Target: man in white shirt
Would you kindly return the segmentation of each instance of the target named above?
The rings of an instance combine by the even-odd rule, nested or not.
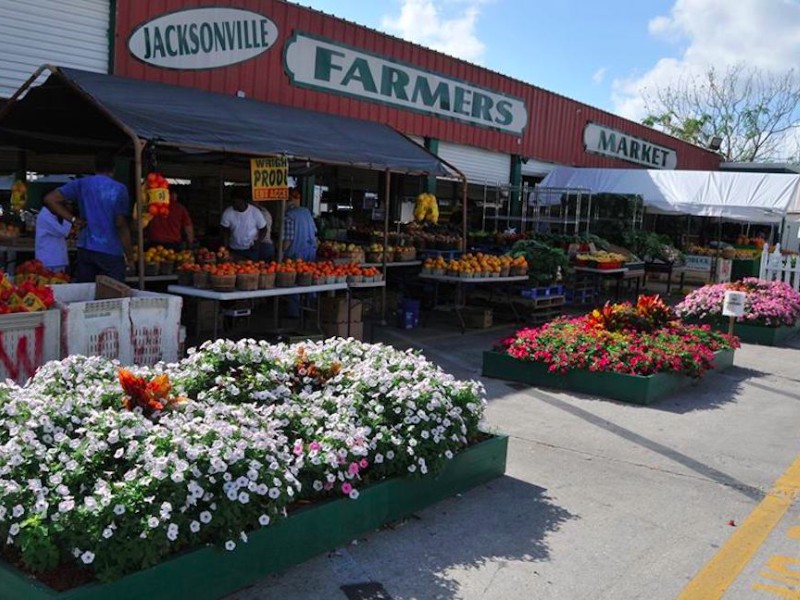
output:
[[[69,264],[67,243],[66,239],[72,227],[72,223],[65,219],[58,217],[47,208],[43,206],[36,219],[35,246],[35,256],[45,267],[54,272],[66,272]]]
[[[223,243],[230,249],[232,253],[244,259],[259,260],[259,247],[267,232],[267,223],[261,211],[247,201],[243,194],[239,192],[233,197],[233,205],[224,211],[221,220]]]

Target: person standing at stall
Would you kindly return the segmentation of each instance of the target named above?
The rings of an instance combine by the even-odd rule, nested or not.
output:
[[[267,232],[267,223],[259,209],[250,204],[242,191],[235,190],[232,205],[223,212],[221,219],[221,223],[224,245],[228,247],[232,253],[244,259],[255,261],[259,259],[259,247]]]
[[[268,262],[274,259],[275,253],[275,249],[271,237],[271,233],[273,222],[272,214],[263,205],[254,203],[252,204],[260,211],[266,222],[266,232],[259,246],[259,260],[266,261]]]
[[[289,192],[286,212],[284,218],[284,235],[283,244],[284,258],[299,259],[309,262],[316,260],[317,248],[317,230],[313,215],[309,209],[301,205],[301,194],[297,188],[292,188]],[[290,319],[299,317],[300,303],[299,295],[292,295],[287,298],[288,307],[287,315]]]
[[[284,234],[283,249],[285,258],[300,259],[310,262],[316,260],[317,246],[317,230],[313,215],[309,209],[301,205],[301,194],[297,188],[292,188],[289,193],[289,199],[287,203],[287,208],[284,220]]]
[[[42,207],[36,219],[35,238],[35,257],[50,271],[61,273],[67,272],[69,264],[67,238],[73,226],[69,220],[57,216],[46,207]]]
[[[178,193],[170,189],[170,196],[169,211],[167,216],[158,215],[153,217],[147,228],[148,242],[152,245],[160,245],[166,248],[177,250],[182,249],[184,243],[190,246],[194,243],[194,233],[192,220],[185,206],[179,202]]]
[[[113,179],[114,159],[113,155],[102,153],[95,158],[95,175],[76,179],[47,194],[44,199],[45,206],[58,217],[80,227],[77,244],[76,282],[94,282],[98,275],[105,275],[120,281],[125,280],[126,262],[133,265],[133,254],[130,229],[128,221],[130,210],[129,195],[126,187]],[[75,204],[81,219],[70,209],[65,205],[68,201]]]

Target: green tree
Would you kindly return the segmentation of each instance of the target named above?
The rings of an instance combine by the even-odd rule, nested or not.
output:
[[[739,64],[720,71],[713,67],[700,76],[687,76],[668,86],[658,88],[644,95],[645,105],[648,115],[642,123],[694,144],[707,147],[715,136],[721,139],[720,153],[726,161],[763,162],[784,159],[796,148],[795,137],[800,126],[800,78],[793,69],[781,74],[775,74]]]

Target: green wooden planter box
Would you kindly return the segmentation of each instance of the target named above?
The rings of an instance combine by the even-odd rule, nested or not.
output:
[[[521,361],[503,353],[488,351],[483,353],[483,376],[525,383],[548,388],[561,389],[600,396],[624,402],[645,405],[653,402],[691,384],[697,380],[683,375],[661,373],[648,376],[631,375],[609,372],[593,372],[586,369],[577,369],[569,371],[565,374],[549,372],[545,363]],[[715,357],[715,370],[723,370],[733,365],[734,350],[718,352]]]
[[[10,565],[0,562],[0,597],[4,600],[42,600],[46,599],[95,600],[154,600],[183,598],[215,600],[253,583],[272,573],[303,562],[316,555],[331,550],[383,525],[425,508],[439,501],[501,476],[505,473],[508,441],[507,436],[498,435],[465,450],[454,457],[436,477],[398,478],[374,484],[362,490],[358,500],[343,498],[315,504],[299,510],[280,522],[252,533],[247,544],[239,543],[233,552],[206,547],[184,553],[149,569],[132,574],[109,584],[92,584],[59,593],[30,578]]]
[[[800,332],[800,325],[791,326],[770,327],[748,324],[742,324],[736,323],[734,330],[734,335],[738,336],[742,342],[746,343],[763,345],[768,346],[778,346],[791,337]],[[715,327],[721,331],[728,332],[728,324],[724,325],[718,325]]]

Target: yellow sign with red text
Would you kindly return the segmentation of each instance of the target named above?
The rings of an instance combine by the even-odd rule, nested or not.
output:
[[[251,185],[253,201],[265,201],[284,200],[288,199],[288,158],[258,158],[251,160]]]

